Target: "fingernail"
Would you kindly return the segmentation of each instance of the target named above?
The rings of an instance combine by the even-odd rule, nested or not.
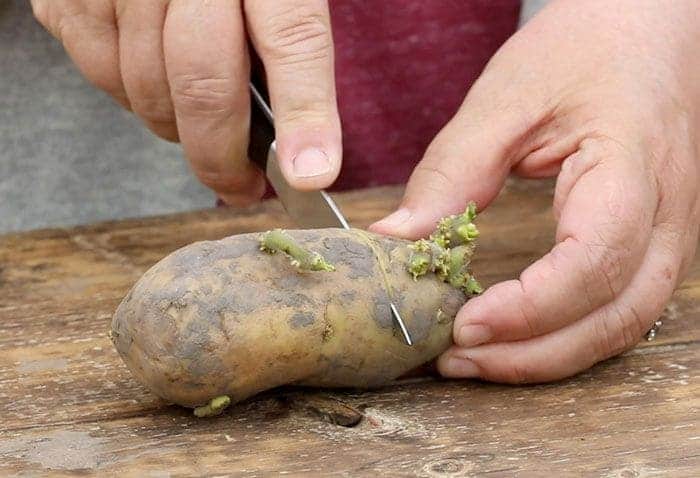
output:
[[[447,361],[445,369],[443,370],[443,374],[456,378],[472,378],[479,377],[480,373],[479,369],[475,363],[468,359],[451,356]]]
[[[462,326],[459,330],[456,339],[458,345],[462,347],[470,347],[485,343],[491,339],[491,332],[489,327],[481,324],[468,324]]]
[[[399,226],[409,220],[411,216],[411,212],[405,208],[401,208],[396,211],[378,222],[377,225],[385,226],[390,227],[395,227]]]
[[[319,176],[327,173],[330,171],[331,167],[329,159],[325,152],[317,148],[307,148],[296,155],[293,160],[293,166],[294,174],[300,178],[305,178]]]

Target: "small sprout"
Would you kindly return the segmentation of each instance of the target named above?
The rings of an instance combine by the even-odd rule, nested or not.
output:
[[[293,239],[290,235],[279,229],[275,229],[264,234],[260,240],[260,249],[266,253],[273,254],[280,251],[286,254],[290,257],[290,263],[299,270],[306,271],[335,271],[335,267],[324,259],[320,254],[306,249]]]
[[[428,272],[436,273],[438,276],[443,277],[447,275],[447,265],[448,251],[434,242],[422,239],[408,247],[413,251],[408,261],[408,270],[413,276],[414,280]]]
[[[468,206],[464,213],[447,217],[440,220],[435,236],[439,238],[444,242],[447,242],[448,247],[454,247],[472,242],[479,235],[477,227],[472,223],[476,216],[476,206],[472,201]]]
[[[465,212],[469,221],[469,222],[473,222],[476,219],[477,215],[476,203],[472,201],[469,203]]]
[[[484,289],[476,279],[472,276],[470,276],[465,285],[464,289],[467,294],[472,295],[477,295],[483,293]]]
[[[442,280],[447,282],[469,295],[480,294],[484,290],[469,272],[470,259],[474,252],[475,240],[479,235],[479,231],[473,222],[476,217],[476,203],[470,202],[464,213],[443,218],[439,221],[435,231],[428,240],[422,239],[409,246],[412,252],[408,260],[408,272],[412,274],[414,280],[428,272],[433,272]]]
[[[436,245],[441,248],[446,249],[449,247],[449,238],[442,234],[437,234],[432,236],[431,237],[431,241]]]
[[[432,272],[436,273],[439,277],[444,278],[448,272],[449,250],[444,247],[430,241],[430,248],[432,261],[431,268]]]
[[[479,232],[476,227],[472,222],[467,224],[463,224],[457,227],[456,231],[458,236],[465,242],[470,242],[479,236]]]
[[[436,315],[436,319],[438,323],[442,324],[447,322],[449,319],[449,315],[445,314],[442,308],[438,308]]]
[[[473,250],[470,245],[463,245],[451,249],[449,255],[449,272],[447,278],[448,282],[455,287],[463,290],[470,276],[469,271],[469,264]]]
[[[423,252],[414,252],[409,259],[409,263],[408,270],[412,275],[414,280],[428,272],[430,267],[431,261],[430,254]]]
[[[413,244],[409,246],[409,248],[417,252],[429,252],[430,250],[430,243],[429,241],[424,239],[420,239]]]
[[[231,401],[230,397],[226,395],[222,395],[214,398],[206,405],[198,407],[194,409],[194,415],[199,418],[216,416],[219,415],[230,405]]]

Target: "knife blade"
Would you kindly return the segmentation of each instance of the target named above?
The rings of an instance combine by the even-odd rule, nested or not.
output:
[[[326,191],[299,191],[291,187],[283,175],[277,159],[272,112],[258,86],[251,82],[250,87],[252,99],[251,106],[251,135],[249,147],[249,156],[266,174],[267,178],[285,209],[295,223],[310,228],[339,227],[346,229],[350,228],[349,224],[335,202]]]
[[[280,168],[276,152],[274,123],[272,111],[268,103],[264,83],[260,78],[253,74],[250,84],[251,102],[250,139],[248,151],[249,158],[265,172],[267,178],[285,209],[294,222],[302,226],[311,228],[340,227],[344,229],[350,229],[350,225],[335,202],[326,191],[299,191],[291,187],[284,177]],[[390,299],[389,306],[393,319],[399,327],[402,335],[407,345],[412,346],[413,341],[395,304]]]

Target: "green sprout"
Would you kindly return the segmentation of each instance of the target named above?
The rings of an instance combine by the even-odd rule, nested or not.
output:
[[[279,229],[266,232],[260,239],[260,249],[266,253],[273,254],[279,251],[284,253],[290,257],[290,261],[292,265],[302,271],[335,271],[335,267],[324,259],[320,254],[308,250],[303,247],[288,234]]]
[[[214,398],[206,405],[198,407],[194,409],[194,415],[199,418],[216,416],[221,414],[231,403],[230,397],[226,395],[222,395]]]
[[[443,218],[439,222],[437,228],[428,240],[422,239],[409,246],[411,251],[407,266],[408,272],[413,276],[414,280],[430,272],[434,273],[442,280],[461,290],[470,296],[482,293],[483,288],[469,271],[470,261],[475,249],[475,241],[479,234],[477,227],[473,222],[477,215],[475,203],[470,202],[464,213]]]

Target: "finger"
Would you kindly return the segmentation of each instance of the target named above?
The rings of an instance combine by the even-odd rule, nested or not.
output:
[[[116,6],[119,44],[120,69],[125,91],[128,96],[132,111],[143,120],[154,133],[167,140],[177,141],[178,137],[173,106],[170,97],[170,92],[167,80],[163,51],[163,30],[168,0],[133,1],[129,0],[119,0]]]
[[[215,190],[222,199],[231,205],[241,205],[259,199],[264,192],[265,184],[261,172],[247,160],[250,102],[248,87],[249,66],[242,13],[239,2],[235,0],[212,0],[205,2],[193,0],[170,0],[164,27],[164,50],[167,75],[181,143],[195,173],[203,183]]]
[[[502,187],[512,165],[517,162],[520,144],[528,131],[538,120],[523,113],[523,109],[507,100],[503,94],[499,94],[499,86],[492,87],[489,83],[498,79],[491,75],[482,78],[473,86],[457,114],[440,132],[434,139],[409,179],[401,205],[397,211],[370,227],[374,232],[408,238],[424,237],[432,231],[441,217],[463,211],[468,201],[475,201],[479,210],[487,206],[496,196]],[[498,104],[498,97],[503,98],[503,104]]]
[[[35,16],[50,33],[59,40],[83,76],[94,85],[111,95],[122,106],[129,108],[129,104],[122,81],[119,66],[118,36],[115,17],[111,2],[78,2],[66,0],[50,1],[34,0],[32,4]]]
[[[583,319],[551,333],[524,341],[495,343],[469,348],[454,346],[438,359],[438,369],[445,377],[480,377],[487,380],[508,383],[529,383],[550,381],[570,376],[591,366],[596,363],[633,347],[644,335],[662,312],[675,287],[682,258],[680,232],[663,227],[654,229],[649,248],[642,265],[630,284],[616,300],[602,307]]]
[[[658,157],[656,167],[662,193],[655,225],[678,231],[682,234],[683,245],[681,250],[685,252],[679,280],[683,279],[692,265],[698,243],[698,231],[700,227],[700,190],[697,186],[700,175],[700,164],[693,155],[692,149],[678,148],[678,152]],[[678,140],[678,145],[683,144],[682,140]]]
[[[630,281],[640,265],[647,249],[658,197],[639,162],[614,145],[603,142],[585,143],[569,161],[574,163],[565,167],[559,181],[572,185],[564,203],[557,231],[557,243],[551,251],[524,271],[519,279],[498,284],[467,303],[459,313],[454,325],[455,342],[464,348],[483,343],[526,339],[562,328],[614,299]]]
[[[275,117],[278,154],[281,170],[291,185],[300,189],[316,189],[329,186],[339,174],[342,154],[340,124],[335,91],[333,45],[327,0],[250,0],[245,2],[245,11],[252,41],[264,64],[267,78],[271,104]]]
[[[684,261],[681,268],[680,279],[681,280],[685,279],[691,269],[698,245],[698,238],[700,234],[700,201],[696,201],[695,211],[692,216],[693,218],[690,222],[690,227],[687,229],[685,237],[685,248],[684,246],[685,256]]]

